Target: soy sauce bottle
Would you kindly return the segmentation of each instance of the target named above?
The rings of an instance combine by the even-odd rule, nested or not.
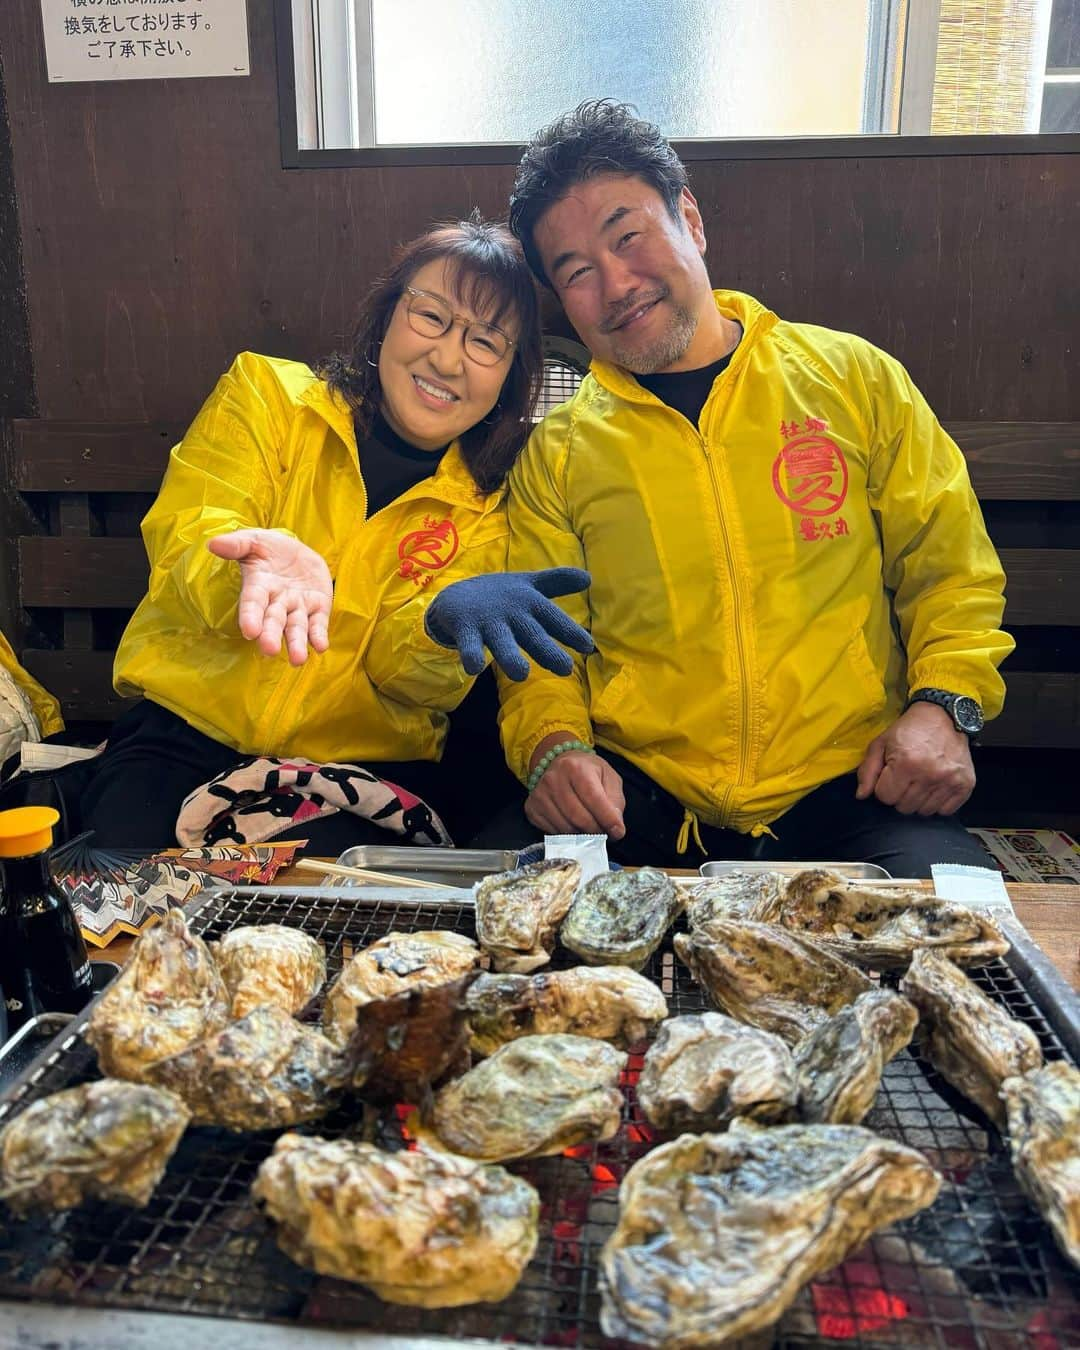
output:
[[[52,876],[49,860],[53,829],[60,819],[57,810],[44,807],[24,807],[0,812],[0,987],[4,991],[9,1033],[42,1012],[79,1012],[92,995],[91,968],[72,906]]]

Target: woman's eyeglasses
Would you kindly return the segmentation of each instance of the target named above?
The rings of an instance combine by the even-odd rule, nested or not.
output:
[[[479,365],[493,366],[505,359],[515,344],[499,327],[475,320],[471,321],[455,313],[443,298],[405,285],[405,306],[408,323],[414,332],[424,337],[437,338],[447,333],[456,320],[463,325],[464,349],[469,358]]]

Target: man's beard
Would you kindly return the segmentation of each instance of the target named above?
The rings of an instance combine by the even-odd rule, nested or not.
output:
[[[645,345],[633,345],[628,341],[623,341],[621,330],[611,333],[611,347],[616,363],[633,374],[647,375],[663,371],[684,356],[696,332],[697,320],[690,310],[663,300],[670,305],[670,316],[664,330]]]

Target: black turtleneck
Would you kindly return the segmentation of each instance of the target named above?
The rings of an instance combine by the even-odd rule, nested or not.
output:
[[[359,461],[367,492],[369,517],[399,497],[410,488],[434,474],[448,446],[431,451],[420,449],[407,442],[388,424],[380,412],[376,412],[368,436],[362,440],[357,436]]]

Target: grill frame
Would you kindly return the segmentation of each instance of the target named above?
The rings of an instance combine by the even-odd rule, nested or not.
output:
[[[651,1145],[632,1088],[640,1065],[640,1048],[628,1064],[623,1125],[615,1139],[558,1156],[507,1165],[537,1185],[543,1203],[540,1245],[517,1290],[504,1303],[435,1311],[385,1305],[356,1286],[300,1270],[276,1249],[268,1226],[247,1197],[247,1186],[277,1133],[232,1136],[221,1130],[189,1129],[147,1210],[127,1211],[101,1205],[10,1223],[0,1234],[0,1298],[236,1318],[301,1326],[390,1332],[407,1340],[440,1336],[467,1343],[621,1348],[599,1333],[596,1258],[617,1214],[617,1180]],[[843,1345],[871,1350],[901,1345],[982,1350],[1050,1350],[1080,1343],[1080,1277],[1056,1250],[1047,1226],[1018,1191],[1001,1138],[911,1050],[891,1063],[866,1125],[924,1150],[947,1180],[932,1210],[876,1235],[841,1266],[812,1282],[776,1326],[775,1346]],[[325,940],[331,979],[349,955],[388,931],[444,927],[474,935],[471,905],[460,895],[375,887],[227,887],[198,898],[187,910],[193,931],[212,939],[245,922],[286,922]],[[0,1098],[0,1125],[39,1097],[97,1075],[82,1033],[90,1008],[61,1032]],[[1004,961],[970,973],[982,988],[1037,1033],[1047,1059],[1072,1058],[1058,1031],[1062,1008],[1052,1020]],[[645,971],[665,990],[672,1014],[703,1011],[709,1004],[671,951],[670,934]],[[346,1106],[302,1133],[359,1135],[361,1112]],[[383,1143],[401,1145],[399,1111],[383,1117]],[[553,968],[575,964],[571,954],[557,951]],[[892,1298],[904,1302],[909,1315],[898,1319]],[[961,1270],[947,1277],[946,1262]]]

